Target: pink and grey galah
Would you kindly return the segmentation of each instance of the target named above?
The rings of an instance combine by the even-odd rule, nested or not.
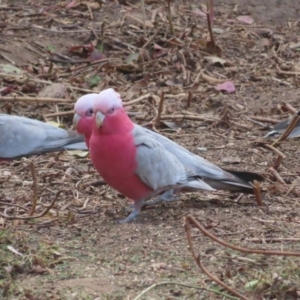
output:
[[[93,108],[96,97],[99,95],[95,93],[91,93],[83,96],[78,99],[74,107],[74,115],[73,122],[74,126],[78,132],[79,133],[84,135],[86,144],[89,149],[89,141],[92,134],[93,124]]]
[[[153,131],[135,124],[134,126],[159,142],[166,150],[170,152],[180,160],[183,165],[192,170],[198,175],[202,177],[204,181],[217,190],[225,190],[233,192],[249,193],[253,194],[253,187],[251,183],[255,180],[260,181],[264,180],[262,176],[256,173],[244,171],[225,170],[197,155],[169,139]],[[75,107],[74,124],[78,132],[85,135],[85,140],[88,142],[91,136],[93,128],[93,105],[98,94],[87,94],[77,100]],[[122,105],[122,103],[120,96],[114,89],[110,88],[103,91],[110,99],[119,98]]]
[[[33,155],[37,155],[45,153],[66,150],[86,150],[87,148],[84,142],[84,137],[75,131],[68,131],[37,120],[31,119],[24,117],[4,114],[0,114],[0,160],[7,160],[18,159],[22,157],[27,157]]]
[[[173,154],[169,152],[156,140],[147,134],[133,123],[127,115],[123,107],[120,97],[111,97],[111,91],[105,90],[96,97],[93,109],[94,115],[94,125],[92,135],[89,142],[89,146],[91,159],[94,166],[106,182],[112,187],[130,199],[134,201],[134,209],[127,218],[119,222],[124,223],[132,221],[140,212],[142,206],[146,200],[172,189],[203,190],[213,191],[214,189],[200,179],[193,171],[186,168]]]
[[[136,217],[145,201],[155,196],[159,199],[164,195],[172,195],[173,191],[218,190],[227,190],[235,192],[253,193],[253,188],[250,182],[254,180],[262,181],[263,177],[258,174],[249,172],[227,171],[220,168],[163,136],[133,123],[127,115],[123,107],[120,95],[111,88],[103,91],[94,98],[93,115],[94,113],[93,132],[89,144],[89,148],[92,161],[95,167],[108,184],[134,201],[134,211],[122,222],[128,222]]]

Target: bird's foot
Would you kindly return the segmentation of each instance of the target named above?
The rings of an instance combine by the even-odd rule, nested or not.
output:
[[[137,201],[132,205],[126,208],[129,209],[133,206],[133,209],[129,215],[125,219],[117,221],[118,224],[130,223],[131,222],[138,216],[141,210],[141,208],[144,203],[144,199]]]
[[[134,210],[134,204],[130,204],[132,205],[127,205],[129,206],[125,207],[125,211],[128,212],[130,212]]]

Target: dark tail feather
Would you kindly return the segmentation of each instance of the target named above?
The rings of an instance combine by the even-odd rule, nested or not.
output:
[[[205,182],[217,190],[225,190],[233,192],[249,194],[254,194],[252,182],[253,183],[254,180],[260,181],[258,182],[264,181],[264,177],[256,173],[240,171],[224,170],[225,171],[235,176],[233,177],[235,178],[225,178],[222,180],[218,180],[206,178],[204,180]]]
[[[253,182],[255,180],[261,182],[265,180],[265,178],[259,174],[251,172],[242,171],[238,171],[232,170],[222,169],[224,170],[229,173],[230,173],[247,182]]]

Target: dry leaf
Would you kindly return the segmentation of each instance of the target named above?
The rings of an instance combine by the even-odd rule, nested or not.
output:
[[[91,2],[89,5],[91,10],[99,10],[101,7],[101,5],[97,2]]]
[[[239,16],[238,15],[237,20],[250,25],[251,24],[254,22],[253,18],[250,16]]]
[[[49,98],[55,98],[60,99],[65,98],[66,91],[66,87],[63,84],[57,83],[49,85],[48,85],[43,88],[38,94],[38,97]]]
[[[130,54],[126,57],[125,62],[129,64],[133,62],[138,60],[140,55],[139,53],[132,53]]]
[[[233,82],[231,81],[227,81],[223,83],[216,86],[215,89],[219,91],[226,91],[228,93],[233,93],[235,91],[235,87]]]
[[[20,69],[12,65],[8,64],[0,64],[0,73],[5,73],[9,75],[17,75],[15,74],[19,75],[23,74],[23,71]]]
[[[76,150],[68,151],[67,149],[67,153],[73,156],[81,158],[85,158],[88,157],[89,153],[89,151]]]
[[[224,157],[222,160],[223,163],[236,164],[241,162],[241,158],[239,157],[234,157],[228,156],[230,157]]]

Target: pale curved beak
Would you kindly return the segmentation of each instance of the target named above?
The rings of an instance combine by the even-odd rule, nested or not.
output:
[[[75,113],[73,119],[73,124],[75,129],[76,129],[81,118],[79,114]]]
[[[105,115],[103,114],[99,111],[97,112],[96,113],[95,121],[98,128],[100,128],[102,125],[104,121],[105,117]]]

